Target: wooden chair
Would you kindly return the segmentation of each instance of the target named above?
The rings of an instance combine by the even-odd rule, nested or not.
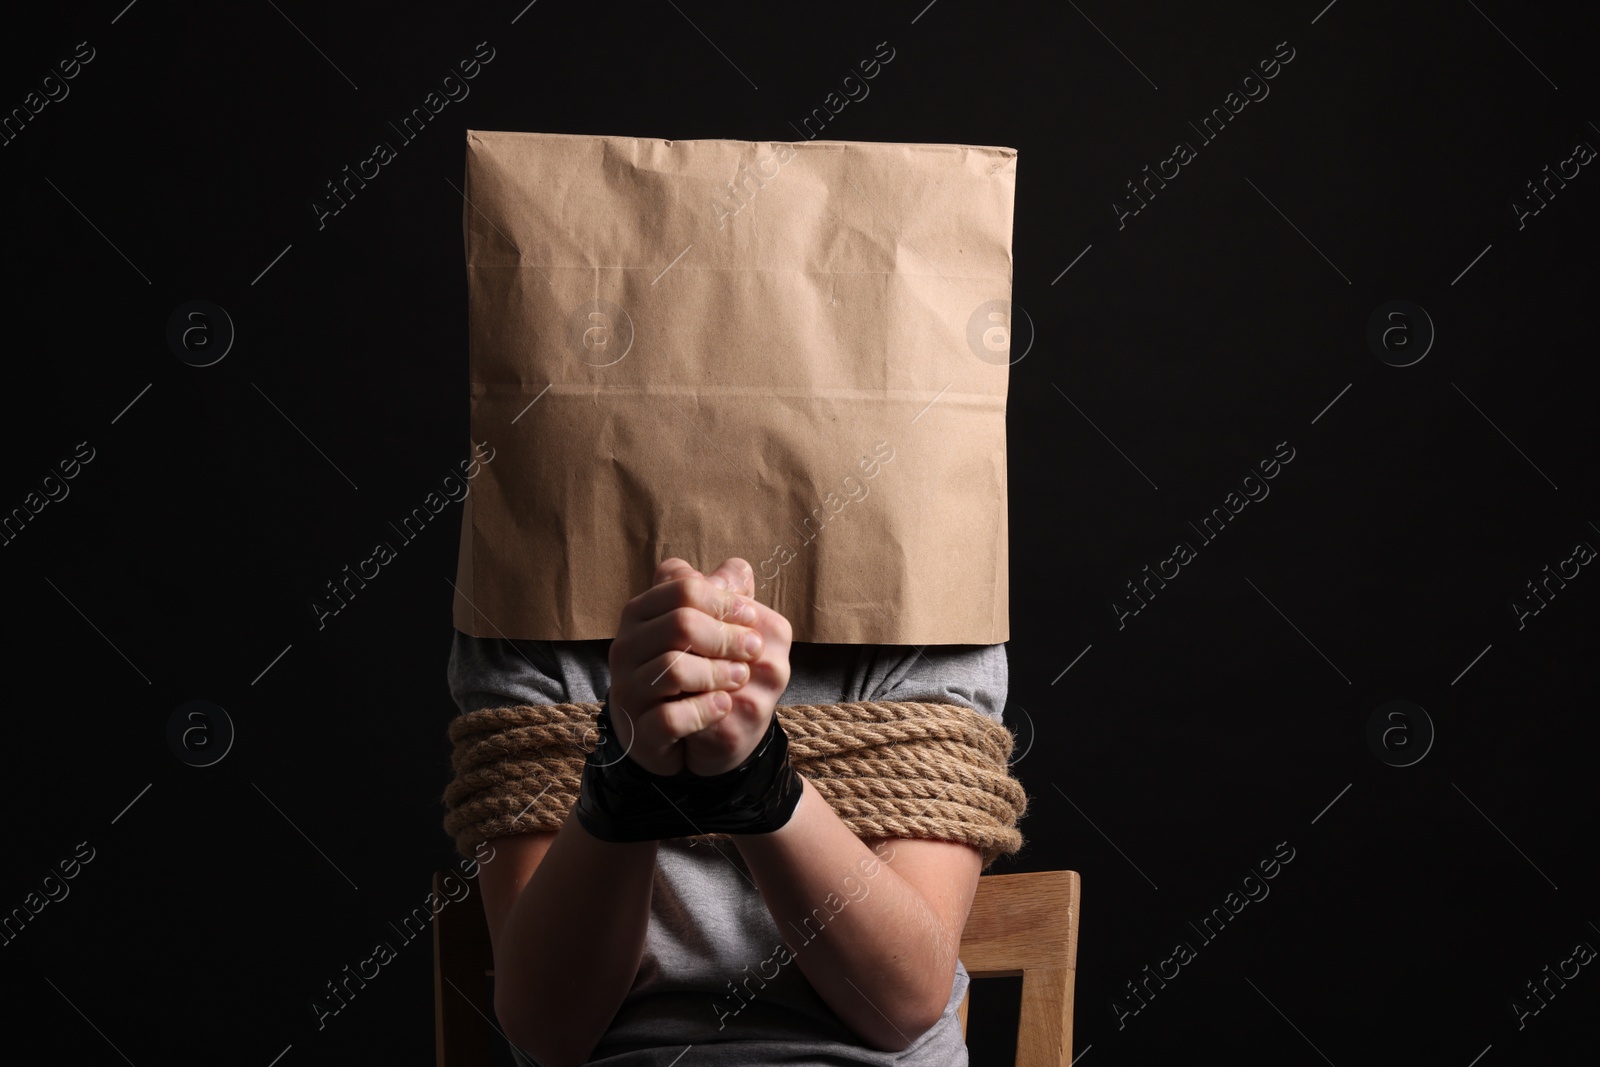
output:
[[[972,979],[1022,976],[1022,983],[1016,1067],[1070,1067],[1078,923],[1081,882],[1075,870],[981,876],[961,941],[960,957]],[[491,1040],[505,1041],[494,1018],[487,979],[492,976],[492,948],[481,904],[444,907],[433,921],[436,1049],[438,1067],[487,1067],[491,1062]],[[964,1038],[971,987],[958,1009]],[[448,872],[434,872],[433,889],[442,899],[446,896],[442,881]]]

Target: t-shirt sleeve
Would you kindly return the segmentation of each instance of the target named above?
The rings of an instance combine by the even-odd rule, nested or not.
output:
[[[885,701],[914,701],[962,704],[1001,723],[1008,692],[1008,661],[1004,644],[988,645],[931,645],[918,649],[902,646],[878,646],[877,665],[883,669],[883,679],[871,699]]]
[[[1004,644],[903,646],[899,645],[797,645],[791,650],[792,676],[781,703],[811,703],[844,700],[911,701],[962,704],[1001,722],[1007,697],[1008,663]],[[448,667],[450,693],[462,713],[494,707],[592,702],[601,701],[609,688],[608,641],[551,641],[477,637],[454,631]]]
[[[568,703],[568,685],[552,642],[477,637],[454,631],[447,672],[451,695],[462,714],[487,708]]]

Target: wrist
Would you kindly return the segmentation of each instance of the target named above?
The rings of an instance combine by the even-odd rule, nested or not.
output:
[[[747,843],[753,840],[774,839],[796,825],[800,820],[802,808],[814,802],[820,795],[813,784],[803,775],[796,771],[793,775],[793,802],[790,806],[790,812],[783,824],[766,829],[735,831],[730,833],[737,845]]]
[[[803,794],[803,783],[788,760],[788,739],[775,712],[766,733],[741,766],[717,775],[701,776],[685,770],[667,777],[646,771],[608,743],[613,734],[608,699],[595,717],[600,741],[586,758],[575,813],[588,834],[609,842],[631,842],[718,833],[768,833],[787,824]]]

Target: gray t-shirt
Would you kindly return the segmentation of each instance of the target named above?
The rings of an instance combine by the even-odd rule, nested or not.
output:
[[[682,839],[660,842],[645,946],[638,974],[589,1063],[593,1067],[670,1067],[692,1046],[680,1067],[839,1067],[846,1064],[891,1067],[967,1067],[968,1057],[956,1012],[970,979],[960,961],[942,1019],[903,1052],[884,1052],[864,1046],[817,993],[794,961],[778,968],[774,959],[783,939],[737,847]],[[793,643],[790,654],[791,678],[779,704],[816,704],[866,700],[959,703],[1001,721],[1009,681],[1005,645],[898,646]],[[455,632],[448,668],[450,690],[462,713],[492,707],[601,701],[609,689],[608,640],[561,642],[479,638]],[[533,1062],[512,1050],[519,1065]]]

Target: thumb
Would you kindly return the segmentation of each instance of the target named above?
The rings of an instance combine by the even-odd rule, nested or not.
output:
[[[660,562],[656,568],[652,580],[652,586],[659,585],[665,582],[688,576],[699,576],[700,572],[693,567],[686,561],[678,557],[668,557]]]
[[[739,557],[733,557],[724,561],[712,572],[707,577],[709,581],[723,588],[752,597],[754,596],[754,577],[753,570],[748,562]]]

